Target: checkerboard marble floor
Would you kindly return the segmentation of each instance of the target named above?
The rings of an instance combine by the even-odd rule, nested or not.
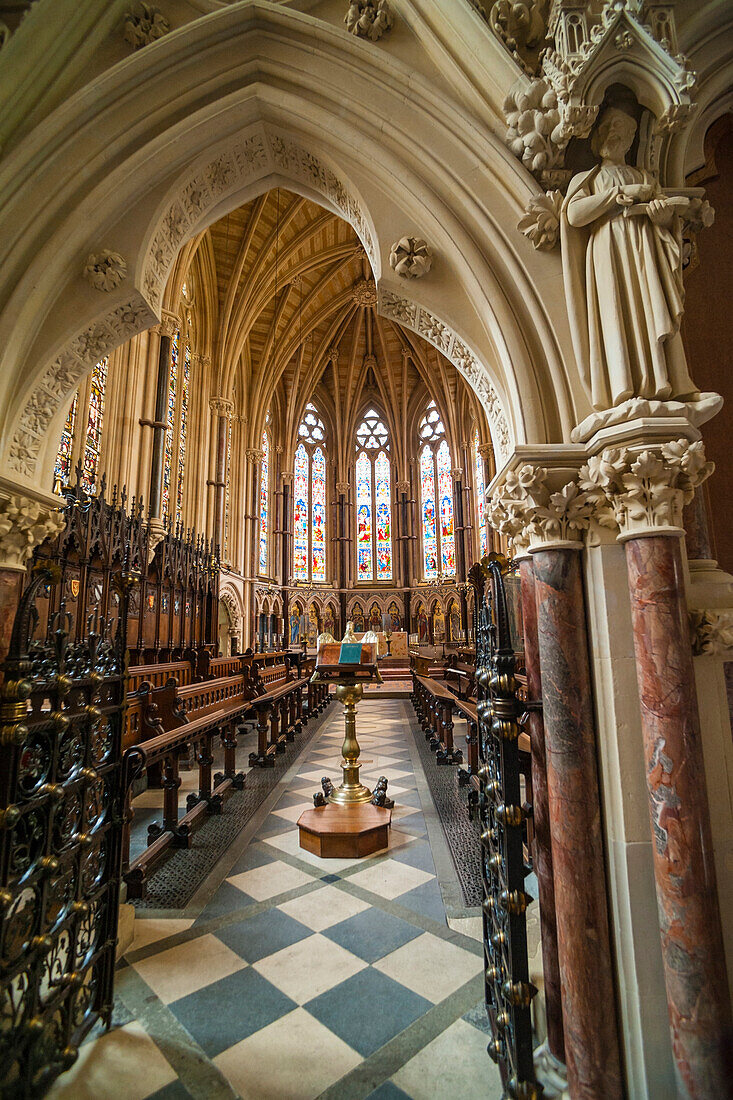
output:
[[[362,702],[357,719],[365,783],[385,774],[395,805],[389,848],[366,859],[321,859],[300,849],[295,823],[325,774],[338,781],[343,712],[334,704],[314,737],[185,911],[146,913],[136,919],[135,940],[117,974],[117,998],[112,1031],[92,1036],[83,1046],[77,1063],[50,1091],[54,1100],[167,1100],[240,1097],[246,1100],[311,1100],[316,1097],[439,1100],[451,1094],[464,1100],[498,1100],[502,1093],[498,1072],[486,1053],[486,1021],[482,1006],[482,957],[475,912],[461,913],[445,900],[459,896],[410,730],[410,705],[396,698]]]

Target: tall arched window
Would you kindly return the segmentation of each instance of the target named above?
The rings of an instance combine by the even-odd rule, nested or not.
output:
[[[293,492],[293,530],[294,540],[293,579],[323,583],[326,579],[326,478],[325,427],[314,405],[308,402],[298,433],[300,441],[295,453]]]
[[[389,456],[389,432],[378,412],[369,408],[356,432],[356,509],[357,531],[357,581],[388,581],[392,579],[391,504],[391,470]]]
[[[422,445],[420,453],[421,525],[422,532],[424,576],[428,580],[437,578],[439,574],[450,576],[455,574],[455,542],[451,458],[444,427],[435,403],[431,401],[417,431]]]
[[[489,547],[485,495],[485,480],[483,459],[479,452],[479,434],[477,428],[474,435],[475,490],[476,494],[476,506],[480,540],[479,548],[482,559],[489,551]]]
[[[167,426],[165,439],[162,496],[162,513],[164,517],[171,515],[177,523],[182,519],[183,493],[186,459],[187,418],[190,386],[191,354],[188,333],[190,326],[190,312],[187,311],[185,332],[175,331],[171,343],[171,356],[168,393]]]
[[[95,365],[87,382],[79,388],[72,401],[62,433],[54,469],[54,490],[59,491],[69,483],[77,461],[81,461],[82,472],[81,485],[89,495],[95,491],[100,461],[109,357],[105,357]],[[79,412],[81,403],[86,403],[87,414],[85,419]]]
[[[262,440],[262,455],[260,477],[259,528],[259,574],[267,575],[268,561],[269,519],[269,442],[267,431],[263,429]]]

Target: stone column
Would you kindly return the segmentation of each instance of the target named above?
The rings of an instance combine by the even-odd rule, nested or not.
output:
[[[213,537],[214,544],[219,546],[221,554],[223,550],[226,486],[226,459],[228,422],[234,408],[232,400],[219,396],[210,398],[209,407],[215,418],[215,476],[213,481],[214,493]]]
[[[461,622],[461,628],[466,639],[468,638],[468,609],[465,583],[467,575],[467,562],[464,512],[463,473],[463,468],[457,467],[451,470],[453,482],[453,499],[454,503],[456,556],[456,580],[460,584],[459,591]]]
[[[397,481],[396,486],[399,502],[401,557],[400,567],[401,571],[400,581],[404,589],[404,624],[407,634],[411,629],[411,582],[410,559],[410,541],[412,537],[409,499],[410,485],[409,481]]]
[[[345,633],[347,608],[347,564],[346,557],[348,542],[347,511],[347,504],[349,493],[349,481],[336,482],[336,490],[338,495],[337,510],[338,520],[337,524],[338,556],[338,578],[340,613],[340,621],[341,637]]]
[[[491,444],[480,444],[478,448],[478,452],[484,464],[484,484],[488,487],[496,472],[494,449]],[[490,549],[496,551],[501,550],[497,533],[493,526],[489,525],[489,541]],[[477,547],[477,552],[480,556],[480,538]]]
[[[153,428],[153,440],[151,456],[151,469],[148,510],[151,517],[161,518],[163,472],[165,448],[165,436],[167,428],[167,412],[170,370],[171,342],[173,335],[180,326],[180,321],[174,314],[164,311],[163,317],[158,328],[160,335],[154,417],[153,422],[142,422]]]
[[[281,554],[282,584],[283,628],[286,642],[285,649],[290,647],[289,602],[289,591],[288,586],[292,571],[292,547],[291,543],[292,531],[292,490],[294,475],[292,471],[282,471],[282,533]]]
[[[538,883],[545,1003],[547,1027],[547,1047],[551,1056],[564,1064],[565,1056],[555,899],[547,777],[544,722],[540,710],[529,710],[528,727],[531,742],[532,814],[534,833],[533,866]],[[542,699],[535,576],[532,558],[526,551],[520,561],[524,647],[529,704],[541,704]]]
[[[589,524],[590,507],[569,476],[575,471],[561,468],[553,471],[527,465],[511,472],[490,506],[492,524],[505,535],[521,538],[533,556],[538,643],[545,732],[547,784],[568,1087],[573,1100],[621,1100],[623,1092],[607,902],[596,743],[581,561],[582,537]]]
[[[654,868],[669,1019],[680,1096],[709,1100],[730,1094],[733,1065],[733,1027],[721,923],[684,580],[681,545],[683,504],[692,502],[696,488],[713,469],[705,460],[702,443],[683,438],[653,446],[609,448],[591,458],[581,473],[581,482],[598,509],[605,509],[606,522],[616,522],[626,555],[652,835]]]

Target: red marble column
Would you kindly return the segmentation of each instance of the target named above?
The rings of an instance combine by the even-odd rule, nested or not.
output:
[[[695,685],[679,537],[658,535],[625,542],[650,807],[655,875],[668,1006],[680,1096],[703,1100],[733,1096],[733,1028],[719,909]]]
[[[533,862],[538,884],[548,1047],[554,1057],[564,1062],[565,1054],[554,886],[546,766],[545,734],[543,721],[540,712],[532,711],[529,718],[528,727],[531,743],[532,792],[534,836]],[[525,659],[529,701],[534,702],[542,699],[534,569],[530,559],[523,559],[520,564]]]
[[[21,596],[23,579],[26,574],[17,570],[1,569],[0,574],[0,661],[4,660],[8,652],[14,619]]]
[[[548,802],[552,837],[552,854],[566,1059],[569,1091],[574,1100],[621,1100],[623,1090],[606,891],[594,722],[580,554],[579,549],[547,549],[533,553],[546,753]]]

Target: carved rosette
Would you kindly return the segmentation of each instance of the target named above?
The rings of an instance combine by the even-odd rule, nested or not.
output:
[[[89,255],[83,270],[83,275],[86,280],[94,289],[104,292],[110,292],[118,287],[127,275],[127,264],[122,254],[106,249],[98,253]]]
[[[170,31],[170,25],[167,19],[160,9],[149,3],[140,0],[126,13],[123,32],[125,40],[135,49],[139,49],[161,38]]]
[[[722,609],[694,609],[689,612],[693,647],[694,655],[719,656],[727,653],[733,649],[733,609],[726,608]]]
[[[682,507],[692,501],[695,489],[714,471],[714,463],[706,461],[702,441],[692,442],[682,438],[651,449],[640,451],[627,448],[608,448],[588,461],[579,471],[579,483],[593,506],[594,519],[603,526],[618,528],[620,542],[635,538],[666,534],[683,535]]]
[[[55,536],[64,528],[65,520],[60,509],[17,493],[0,496],[0,569],[19,571],[24,570],[33,550],[46,538]]]
[[[351,296],[359,305],[373,307],[377,305],[377,293],[375,284],[372,280],[362,279],[353,284],[351,291]]]
[[[566,480],[566,472],[553,471],[525,464],[517,469],[509,471],[503,483],[494,493],[488,502],[488,518],[492,526],[509,539],[516,553],[536,552],[548,549],[582,549],[584,535],[590,524],[593,505],[587,493],[583,491],[575,479]]]
[[[433,260],[433,253],[426,241],[420,238],[406,236],[394,243],[391,248],[389,258],[389,264],[398,276],[408,279],[416,279],[428,274],[431,269]]]

